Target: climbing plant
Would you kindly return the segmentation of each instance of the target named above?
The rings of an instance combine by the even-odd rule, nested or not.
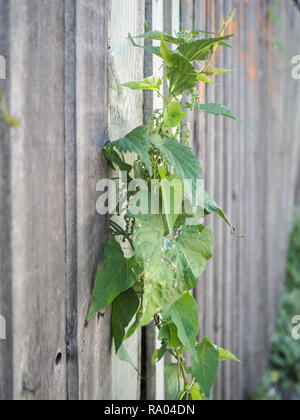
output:
[[[132,363],[126,348],[126,340],[134,334],[138,328],[146,326],[154,320],[161,345],[153,355],[153,364],[159,361],[168,353],[170,363],[166,363],[166,376],[170,383],[171,397],[175,399],[204,400],[210,396],[220,362],[230,359],[239,362],[234,355],[212,343],[208,338],[198,341],[198,306],[190,292],[196,285],[213,253],[213,233],[197,216],[202,213],[203,218],[215,212],[233,229],[225,213],[203,189],[202,199],[198,201],[197,181],[202,179],[202,167],[189,146],[191,133],[184,120],[189,110],[231,118],[243,124],[230,110],[218,104],[202,104],[198,94],[198,83],[214,83],[212,77],[230,71],[214,67],[214,57],[218,47],[229,48],[231,35],[225,35],[227,27],[234,16],[234,11],[223,23],[218,34],[207,34],[212,38],[198,39],[198,35],[204,31],[188,31],[184,29],[174,37],[162,32],[148,32],[135,38],[128,36],[133,46],[143,48],[161,58],[164,68],[164,77],[153,76],[140,81],[128,82],[122,86],[135,90],[151,90],[163,100],[164,109],[156,109],[147,124],[136,128],[120,140],[107,142],[104,153],[110,167],[125,172],[128,182],[141,180],[146,183],[148,189],[142,191],[141,183],[136,182],[137,188],[126,193],[127,204],[125,211],[120,203],[115,206],[119,217],[109,215],[110,235],[104,251],[104,262],[96,277],[92,302],[88,316],[88,320],[112,303],[112,328],[116,352],[119,358]],[[158,198],[159,211],[133,211],[147,195]],[[161,46],[143,46],[138,44],[139,39],[158,40]],[[127,163],[125,154],[133,153],[136,158],[133,164]],[[121,243],[127,243],[132,255],[125,255]],[[190,367],[186,362],[186,352],[190,353]],[[168,182],[172,184],[171,193]]]

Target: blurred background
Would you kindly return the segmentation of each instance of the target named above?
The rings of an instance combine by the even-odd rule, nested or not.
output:
[[[144,370],[143,382],[134,369],[115,359],[111,346],[110,311],[85,325],[95,273],[101,260],[108,229],[107,219],[96,212],[97,182],[108,175],[102,148],[108,138],[113,140],[143,123],[158,104],[152,95],[122,89],[118,83],[141,79],[161,71],[161,63],[141,48],[133,48],[128,39],[128,31],[134,36],[153,29],[174,34],[183,28],[218,32],[222,19],[236,9],[236,17],[228,31],[235,34],[231,48],[223,48],[217,56],[215,67],[234,69],[230,74],[218,76],[216,87],[199,84],[201,102],[222,104],[255,129],[251,130],[228,119],[191,113],[187,120],[193,132],[193,147],[205,169],[206,189],[226,211],[237,231],[236,237],[216,216],[208,220],[215,233],[215,255],[195,292],[200,311],[200,337],[207,337],[237,355],[241,361],[240,367],[227,361],[219,372],[213,395],[214,400],[259,399],[300,399],[300,342],[299,338],[300,290],[300,8],[297,0],[0,0],[0,329],[0,399],[50,400],[163,399],[168,395],[164,380],[164,364],[152,367],[151,360],[156,343],[154,331],[151,326],[129,341],[129,350],[136,364]]]

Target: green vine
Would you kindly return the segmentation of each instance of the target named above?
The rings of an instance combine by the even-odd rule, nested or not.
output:
[[[220,361],[229,360],[238,361],[234,355],[213,344],[206,338],[198,342],[198,306],[190,292],[196,285],[213,252],[213,232],[199,221],[195,222],[195,217],[200,212],[205,217],[212,213],[218,214],[233,229],[226,215],[207,192],[203,192],[203,201],[195,203],[195,181],[202,178],[202,167],[189,146],[191,134],[187,124],[183,122],[189,109],[209,114],[226,116],[242,123],[229,109],[217,104],[200,104],[198,92],[198,83],[213,83],[212,76],[226,73],[231,70],[213,68],[214,58],[218,47],[232,47],[228,42],[233,35],[225,35],[226,29],[234,16],[234,11],[222,24],[220,31],[212,38],[200,39],[196,38],[201,31],[189,32],[185,29],[174,37],[162,32],[149,32],[135,38],[161,41],[159,46],[141,46],[129,35],[132,46],[146,49],[163,60],[165,75],[161,78],[154,75],[141,81],[127,83],[122,86],[135,90],[151,90],[161,98],[165,109],[156,109],[147,124],[136,128],[122,139],[106,144],[104,152],[110,167],[126,172],[128,181],[141,180],[146,181],[147,191],[143,192],[141,187],[126,194],[129,204],[125,214],[117,207],[120,223],[110,215],[110,237],[104,251],[104,262],[96,277],[92,303],[88,316],[88,320],[112,303],[112,329],[118,358],[132,363],[125,347],[126,341],[140,327],[146,326],[154,320],[161,346],[153,355],[153,363],[159,362],[168,352],[170,363],[166,363],[166,375],[170,385],[170,397],[179,400],[204,400],[210,397]],[[157,214],[133,212],[133,208],[153,189],[158,197],[159,207]],[[126,258],[119,242],[127,242],[132,250],[132,258]],[[127,151],[138,156],[132,165],[126,163],[124,155]],[[186,352],[191,354],[191,367],[186,364]],[[168,193],[167,182],[172,184],[174,195]],[[186,187],[185,180],[194,180],[191,189]],[[176,199],[175,192],[184,193],[184,198]],[[172,53],[167,44],[173,44],[176,49]],[[185,96],[190,98],[183,107],[182,101]],[[168,90],[168,95],[164,96],[161,92]],[[188,213],[185,204],[192,210]],[[179,211],[184,206],[184,212]]]

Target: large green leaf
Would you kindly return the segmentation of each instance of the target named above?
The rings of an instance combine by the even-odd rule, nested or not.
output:
[[[164,111],[164,122],[166,126],[172,128],[178,126],[182,120],[186,117],[186,113],[182,111],[181,104],[177,101],[173,102],[170,102],[166,107]]]
[[[185,92],[191,91],[194,87],[197,81],[197,71],[187,59],[181,55],[177,53],[173,53],[171,61],[167,68],[166,77],[169,81],[170,94],[177,96]]]
[[[218,369],[219,363],[219,351],[215,347],[208,338],[204,338],[202,342],[198,345],[197,350],[197,358],[192,358],[192,371],[193,375],[200,386],[203,390],[207,398],[210,398],[211,389],[215,381]]]
[[[147,141],[146,131],[145,127],[139,126],[129,133],[123,138],[121,139],[107,144],[106,148],[116,148],[122,152],[133,152],[137,154],[142,162],[144,163],[150,174],[152,177],[152,167],[148,149],[149,149],[148,140]]]
[[[137,294],[132,287],[126,291],[122,293],[113,301],[112,308],[112,330],[114,338],[116,352],[117,354],[123,342],[125,335],[125,329],[126,329],[136,313],[139,307],[139,299]]]
[[[160,136],[156,135],[150,138],[150,140],[154,146],[158,149],[169,164],[182,181],[183,182],[186,180],[190,180],[194,181],[192,186],[190,189],[186,184],[185,193],[185,197],[191,202],[193,202],[193,199],[196,195],[196,181],[201,179],[201,166],[197,158],[189,147],[173,138],[169,138],[163,139]]]
[[[224,116],[234,120],[240,123],[248,128],[253,129],[252,127],[251,127],[246,123],[241,120],[237,117],[227,108],[221,105],[213,103],[209,103],[211,104],[195,104],[194,109],[198,110],[207,114],[210,114],[218,116]]]
[[[125,258],[122,250],[119,244],[114,237],[110,237],[108,242],[105,247],[104,254],[104,262],[97,274],[93,294],[93,301],[88,316],[88,321],[97,313],[112,303],[116,297],[133,286],[136,281],[136,276],[133,269],[133,265],[131,260]]]
[[[129,89],[136,90],[159,90],[161,86],[162,82],[162,81],[159,77],[155,76],[151,76],[140,81],[124,83],[120,86],[131,88]]]
[[[210,47],[218,42],[230,39],[231,35],[228,36],[208,39],[194,40],[188,43],[184,43],[178,46],[177,50],[182,55],[189,61],[201,61],[205,60],[210,51]]]
[[[141,38],[155,40],[161,40],[161,37],[162,35],[166,42],[172,43],[178,45],[182,42],[179,38],[175,38],[164,32],[154,31],[150,32],[148,32],[135,37],[137,38]]]
[[[196,341],[196,336],[197,336],[199,327],[198,322],[198,309],[197,304],[194,298],[187,292],[185,295],[173,304],[168,311],[162,313],[162,317],[164,321],[171,322],[175,324],[177,328],[178,332],[178,336],[183,345],[189,350],[194,358],[197,358],[196,347],[195,349]]]
[[[165,344],[163,343],[160,349],[156,349],[152,357],[152,365],[153,365],[158,362],[163,358],[167,351],[168,350]]]
[[[164,220],[162,215],[139,216],[139,214],[136,218],[136,224],[133,243],[136,251],[136,258],[141,258],[144,262],[144,288],[141,307],[137,315],[136,321],[128,332],[127,337],[133,334],[138,327],[146,325],[150,323],[156,313],[169,310],[172,304],[182,297],[186,291],[195,286],[199,278],[200,274],[204,271],[207,261],[212,255],[212,231],[202,226],[184,226],[179,232],[177,237],[170,235],[165,236]]]

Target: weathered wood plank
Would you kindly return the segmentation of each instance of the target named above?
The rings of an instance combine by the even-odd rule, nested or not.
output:
[[[125,2],[121,2],[114,0],[111,3],[110,26],[109,35],[110,45],[109,90],[109,138],[113,140],[124,136],[125,134],[143,123],[143,93],[131,91],[123,88],[117,84],[129,81],[140,80],[143,78],[143,65],[144,55],[142,49],[132,47],[128,39],[128,31],[135,36],[144,32],[145,10],[145,3],[137,0],[132,0]],[[140,399],[140,378],[134,369],[129,365],[123,362],[119,361],[113,355],[113,360],[112,395],[113,399]],[[141,335],[139,333],[126,342],[126,347],[135,364],[139,369],[140,365]]]
[[[229,243],[234,247],[232,263],[233,267],[234,278],[232,290],[232,310],[233,314],[232,321],[232,344],[231,351],[239,357],[240,353],[240,330],[239,332],[241,304],[240,303],[240,283],[241,255],[240,250],[243,245],[243,239],[237,239],[232,236]],[[241,136],[242,126],[239,124],[233,124],[233,156],[236,156],[236,159],[232,159],[233,165],[232,203],[231,216],[233,225],[236,227],[238,235],[242,235],[242,221],[240,215],[240,210],[243,206],[240,189],[243,167],[240,159],[241,143]],[[241,105],[240,90],[241,92],[240,75],[241,72],[239,58],[239,52],[236,50],[232,52],[233,56],[231,65],[234,70],[232,74],[232,90],[237,93],[232,97],[232,102],[233,112],[241,114]],[[228,33],[235,33],[233,42],[238,48],[240,45],[240,33],[243,16],[241,14],[241,2],[238,0],[233,0],[232,9],[236,9],[236,16],[232,23],[228,29]],[[230,366],[232,370],[232,399],[239,399],[240,365],[231,362]]]
[[[216,184],[215,179],[215,149],[214,145],[215,141],[215,116],[208,116],[206,124],[206,143],[205,154],[206,152],[204,169],[205,189],[214,197]],[[203,277],[204,295],[205,293],[204,306],[205,315],[204,318],[204,337],[213,337],[214,328],[213,328],[214,306],[211,304],[214,300],[214,261],[210,260],[205,274]],[[215,5],[214,1],[206,0],[206,30],[214,33],[218,25],[215,23]],[[214,87],[210,86],[207,89],[207,94],[206,99],[207,103],[211,103],[215,102],[215,92]],[[207,222],[208,227],[213,227],[213,219],[208,217]]]
[[[20,117],[22,124],[20,128],[11,131],[11,151],[12,243],[13,329],[14,399],[66,399],[66,366],[65,333],[66,329],[65,230],[64,115],[64,7],[63,2],[56,0],[50,2],[42,0],[22,1],[13,0],[9,2],[11,27],[10,36],[10,69],[11,95],[10,99],[12,112]]]
[[[96,185],[99,180],[107,177],[106,163],[101,153],[101,148],[107,139],[108,133],[107,94],[108,90],[107,77],[107,60],[108,48],[107,27],[108,7],[107,3],[100,3],[96,0],[78,0],[76,4],[76,136],[77,152],[76,156],[77,176],[77,257],[78,271],[77,298],[79,393],[79,399],[86,400],[106,399],[111,397],[111,378],[110,355],[111,338],[110,325],[110,309],[105,310],[104,315],[91,321],[87,327],[85,325],[95,273],[101,260],[103,248],[107,238],[107,218],[96,214],[96,201],[98,197],[96,190]]]

